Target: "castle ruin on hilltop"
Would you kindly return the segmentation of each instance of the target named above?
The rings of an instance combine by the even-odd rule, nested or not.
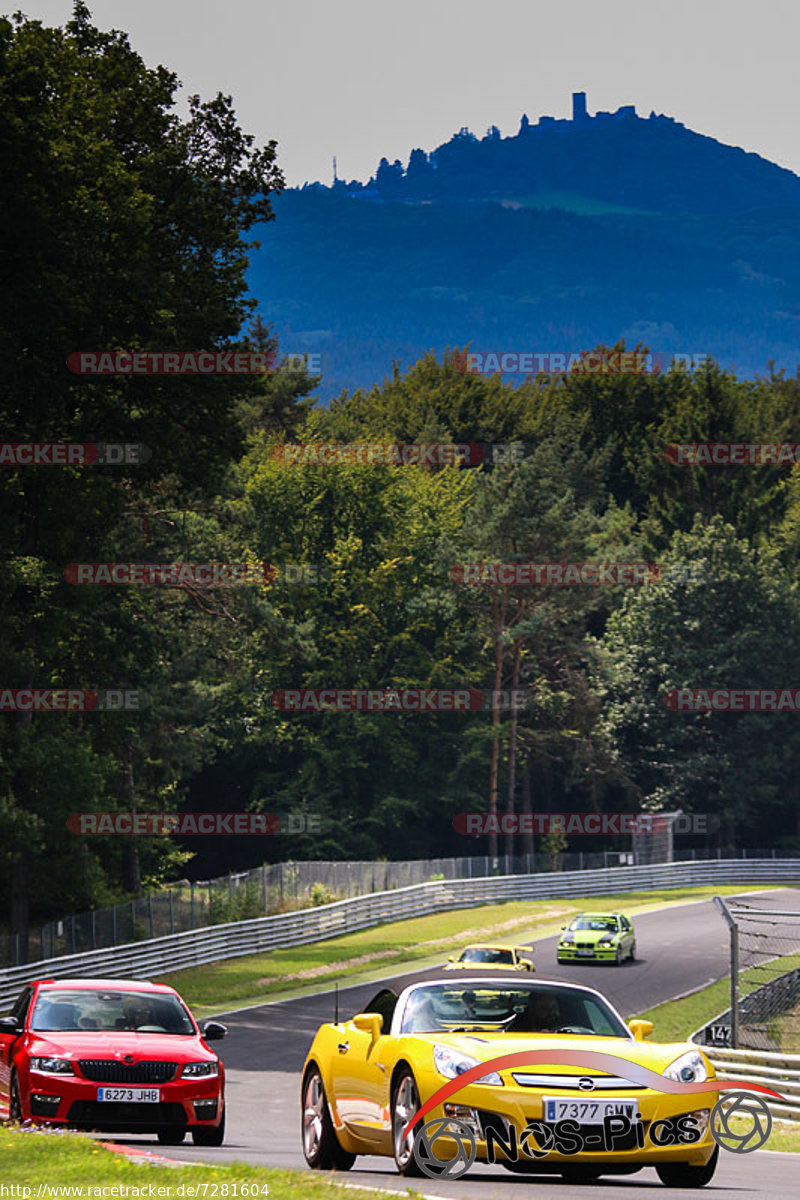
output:
[[[558,119],[551,116],[540,116],[536,124],[532,125],[526,114],[522,115],[519,134],[523,134],[529,130],[556,126],[602,124],[635,118],[637,117],[635,105],[622,105],[615,112],[599,111],[592,116],[587,112],[586,92],[572,92],[572,119]],[[683,125],[679,122],[675,122],[674,118],[661,115],[657,116],[651,111],[649,120],[669,121],[672,124]]]

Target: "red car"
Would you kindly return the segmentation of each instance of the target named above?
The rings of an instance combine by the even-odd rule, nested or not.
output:
[[[206,1043],[226,1036],[224,1025],[208,1022],[202,1032],[179,995],[170,987],[137,980],[36,980],[23,989],[10,1016],[0,1017],[0,1114],[13,1120],[116,1133],[156,1133],[160,1143],[179,1144],[189,1130],[196,1145],[217,1146],[223,1143],[225,1126],[224,1067]]]

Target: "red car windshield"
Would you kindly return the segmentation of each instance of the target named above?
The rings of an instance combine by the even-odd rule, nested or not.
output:
[[[62,1031],[143,1032],[186,1035],[196,1035],[196,1030],[184,1006],[177,997],[169,994],[126,991],[105,991],[89,989],[48,989],[39,992],[29,1028],[39,1032]]]

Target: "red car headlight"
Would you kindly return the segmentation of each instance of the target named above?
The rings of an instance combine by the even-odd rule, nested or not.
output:
[[[212,1077],[218,1075],[218,1067],[216,1062],[195,1062],[186,1064],[183,1066],[181,1074],[182,1078],[189,1078]]]
[[[42,1056],[35,1056],[30,1058],[30,1068],[35,1071],[55,1075],[74,1075],[75,1073],[70,1060],[58,1057]]]

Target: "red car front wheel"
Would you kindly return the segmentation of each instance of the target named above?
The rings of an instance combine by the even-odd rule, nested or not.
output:
[[[219,1126],[202,1126],[192,1129],[192,1139],[195,1145],[204,1146],[220,1146],[224,1143],[225,1129],[225,1112],[223,1111],[221,1120]]]
[[[9,1119],[12,1122],[21,1122],[23,1119],[22,1102],[17,1073],[13,1072],[11,1078],[10,1088]]]
[[[177,1145],[182,1143],[185,1138],[185,1129],[179,1129],[175,1130],[169,1129],[157,1131],[157,1137],[160,1144],[171,1145]]]

